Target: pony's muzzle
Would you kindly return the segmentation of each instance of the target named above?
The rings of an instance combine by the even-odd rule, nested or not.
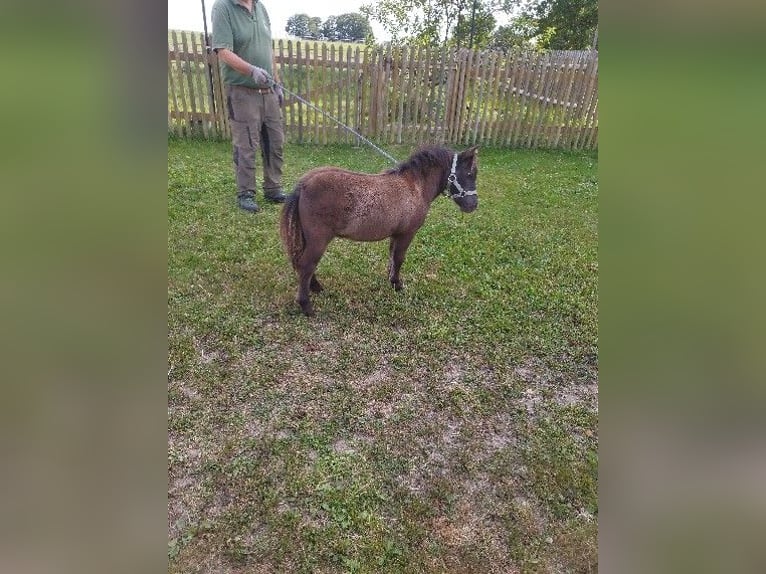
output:
[[[478,206],[478,197],[475,195],[469,195],[456,200],[456,202],[462,212],[466,213],[470,213],[474,211]]]

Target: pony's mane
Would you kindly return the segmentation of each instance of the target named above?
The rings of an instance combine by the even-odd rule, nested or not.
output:
[[[443,146],[435,145],[429,145],[420,148],[416,151],[406,160],[385,172],[389,174],[399,173],[400,174],[411,171],[421,175],[425,175],[434,167],[448,168],[451,164],[453,152]]]

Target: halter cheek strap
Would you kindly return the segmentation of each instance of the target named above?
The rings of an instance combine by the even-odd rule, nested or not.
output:
[[[456,152],[453,156],[451,171],[447,179],[447,187],[443,193],[447,196],[454,199],[470,195],[477,195],[477,190],[464,190],[457,179],[456,170],[458,155]],[[458,191],[457,193],[450,191],[450,185],[454,186]]]

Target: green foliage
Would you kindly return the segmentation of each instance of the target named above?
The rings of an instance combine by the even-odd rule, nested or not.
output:
[[[381,24],[391,36],[393,44],[406,37],[409,43],[436,46],[443,44],[450,38],[453,29],[462,13],[470,13],[471,5],[465,3],[461,0],[381,0],[376,3],[362,5],[360,11]]]
[[[523,49],[530,49],[534,47],[530,41],[537,33],[537,26],[536,22],[527,16],[520,16],[512,20],[508,25],[500,26],[494,30],[488,45],[489,49],[501,51],[506,54],[514,50]]]
[[[309,39],[318,39],[322,38],[321,29],[322,23],[321,18],[317,17],[310,17],[308,24],[310,34]]]
[[[598,21],[598,0],[507,0],[503,1],[485,0],[381,0],[377,2],[362,5],[359,11],[381,24],[391,36],[394,44],[406,39],[409,43],[434,46],[450,43],[460,46],[498,49],[507,52],[517,47],[527,47],[533,37],[537,47],[543,49],[586,49],[592,46]],[[510,24],[496,27],[496,15],[500,13],[513,14]]]
[[[286,24],[285,31],[288,34],[302,38],[316,38],[316,36],[312,36],[309,23],[310,20],[308,14],[296,14],[289,17]]]
[[[339,37],[337,27],[337,16],[329,16],[323,23],[320,28],[321,37],[325,40],[331,41],[335,41],[339,40]]]
[[[465,47],[475,49],[483,49],[488,46],[494,29],[496,24],[496,20],[489,8],[483,5],[476,0],[467,14],[461,12],[458,16],[457,25],[455,26],[451,42],[459,47]]]
[[[365,40],[368,36],[372,36],[372,29],[370,25],[369,20],[366,16],[358,13],[348,13],[337,16],[336,21],[336,31],[337,39],[344,41],[361,42]]]
[[[537,20],[538,45],[544,48],[560,50],[580,50],[592,47],[595,33],[598,23],[598,0],[538,0],[526,8],[526,15]]]
[[[288,19],[285,31],[289,34],[304,39],[320,39],[332,41],[339,40],[355,42],[361,42],[373,35],[371,26],[367,17],[359,13],[347,13],[337,16],[330,16],[323,22],[319,17],[310,17],[306,14],[295,14]]]

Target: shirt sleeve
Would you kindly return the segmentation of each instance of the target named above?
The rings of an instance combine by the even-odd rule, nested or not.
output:
[[[233,33],[230,21],[226,10],[221,8],[220,5],[215,5],[212,10],[211,14],[212,26],[212,39],[211,46],[213,50],[226,49],[233,51]]]

